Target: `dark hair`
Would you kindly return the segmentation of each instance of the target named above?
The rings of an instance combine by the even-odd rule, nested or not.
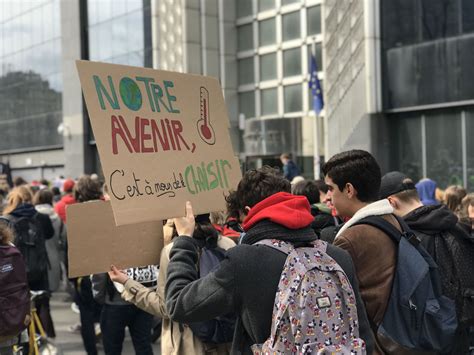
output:
[[[314,181],[319,191],[325,193],[325,194],[327,193],[329,189],[327,184],[322,180],[317,180],[315,181]]]
[[[239,200],[238,201],[237,191],[233,190],[228,192],[230,194],[225,197],[227,210],[227,217],[230,217],[235,218],[238,220],[240,219]]]
[[[44,204],[48,204],[52,205],[53,203],[53,193],[48,189],[42,189],[37,192],[34,197],[34,205]]]
[[[13,185],[16,187],[23,185],[26,185],[27,183],[22,177],[18,176],[13,179]]]
[[[255,205],[266,198],[278,192],[284,192],[291,193],[291,186],[289,181],[285,179],[279,170],[268,166],[261,167],[263,168],[247,170],[238,185],[237,192],[237,198],[239,210],[244,213],[245,206],[253,207]]]
[[[102,195],[100,183],[96,180],[91,179],[90,175],[85,175],[80,177],[76,184],[74,188],[74,192],[75,198],[77,202],[83,202],[101,199]]]
[[[319,190],[317,185],[315,181],[307,180],[296,183],[292,188],[292,192],[294,195],[298,195],[305,196],[308,200],[310,204],[310,205],[315,204],[320,202]]]
[[[379,165],[373,156],[369,153],[363,150],[350,150],[335,155],[324,164],[322,168],[324,175],[330,177],[342,192],[347,183],[351,183],[357,192],[357,197],[360,202],[372,202],[379,199],[379,191],[381,183],[381,173]]]
[[[61,195],[60,189],[59,188],[55,186],[56,187],[52,187],[51,190],[53,194],[53,195],[58,196],[56,195]]]

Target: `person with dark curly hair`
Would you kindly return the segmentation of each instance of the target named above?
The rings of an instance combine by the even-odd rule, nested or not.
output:
[[[290,182],[274,169],[269,167],[264,167],[260,169],[247,171],[239,183],[232,203],[243,218],[243,228],[246,233],[239,245],[229,250],[226,257],[215,271],[200,279],[195,267],[200,251],[199,241],[193,236],[195,223],[191,203],[186,204],[186,217],[174,219],[178,235],[174,240],[173,247],[170,252],[166,288],[166,307],[170,317],[174,321],[184,323],[208,320],[232,312],[236,313],[237,319],[232,346],[232,353],[245,354],[252,354],[252,344],[263,344],[270,335],[272,323],[272,314],[278,285],[287,256],[278,250],[258,243],[265,240],[272,239],[298,246],[311,246],[318,238],[310,226],[313,219],[308,201],[305,197],[292,195]],[[360,337],[366,341],[369,354],[372,349],[372,340],[364,306],[360,298],[354,269],[349,255],[342,250],[331,245],[327,245],[327,254],[341,266],[354,290],[358,316]]]

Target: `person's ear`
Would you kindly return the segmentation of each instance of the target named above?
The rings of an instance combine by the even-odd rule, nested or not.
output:
[[[387,199],[392,207],[395,209],[399,208],[398,207],[398,204],[396,198],[395,198],[391,196],[390,196],[388,197],[387,198]]]
[[[346,184],[343,190],[345,191],[346,195],[349,199],[353,199],[352,198],[357,196],[357,192],[353,185],[350,183],[346,183]]]

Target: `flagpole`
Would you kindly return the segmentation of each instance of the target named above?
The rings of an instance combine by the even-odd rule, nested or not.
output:
[[[320,174],[321,168],[320,163],[319,140],[319,129],[318,125],[319,119],[317,112],[313,105],[314,112],[315,118],[313,124],[313,163],[314,179],[316,180],[320,179]],[[313,36],[313,40],[311,48],[312,55],[316,56],[316,46],[315,39]]]

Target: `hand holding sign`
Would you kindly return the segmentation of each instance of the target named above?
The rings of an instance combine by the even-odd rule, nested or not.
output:
[[[111,265],[111,271],[108,272],[108,274],[110,278],[113,282],[116,282],[124,285],[129,278],[127,274],[122,270],[117,269],[114,265]]]
[[[174,221],[174,225],[175,223],[176,230],[179,236],[187,236],[192,237],[193,235],[195,224],[195,219],[193,211],[191,202],[187,201],[186,204],[186,213],[185,217],[175,218]]]

